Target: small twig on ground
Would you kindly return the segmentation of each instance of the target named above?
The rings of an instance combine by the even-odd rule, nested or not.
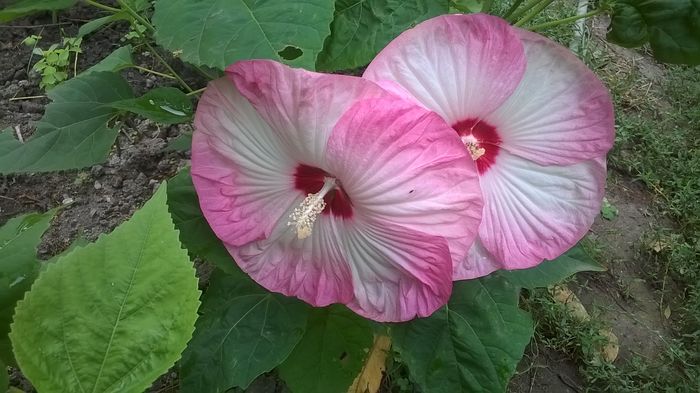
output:
[[[37,95],[33,96],[28,96],[14,97],[7,100],[9,101],[30,100],[33,99],[44,98],[48,97],[45,95]]]
[[[14,128],[16,134],[18,139],[21,143],[24,143],[24,140],[22,135],[20,129],[19,125],[16,125]]]

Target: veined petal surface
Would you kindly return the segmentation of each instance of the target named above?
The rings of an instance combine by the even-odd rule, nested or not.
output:
[[[568,49],[540,35],[523,30],[516,29],[525,47],[527,62],[526,71],[517,89],[495,112],[485,117],[486,121],[497,128],[501,142],[501,147],[517,155],[542,164],[570,165],[581,161],[604,156],[612,146],[614,139],[614,126],[613,105],[607,89],[592,71]]]
[[[375,81],[389,80],[395,82],[412,94],[422,105],[438,113],[451,125],[467,118],[481,118],[498,108],[515,90],[525,70],[525,59],[523,46],[514,30],[502,19],[485,14],[455,15],[441,15],[422,23],[400,35],[383,49],[369,65],[362,77]]]

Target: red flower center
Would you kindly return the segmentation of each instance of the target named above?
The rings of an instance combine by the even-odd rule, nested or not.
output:
[[[476,163],[479,174],[485,173],[494,163],[501,147],[499,147],[501,140],[495,127],[477,118],[470,118],[455,123],[452,127],[458,134],[467,148],[468,148],[473,158]]]
[[[334,177],[323,170],[318,168],[303,164],[299,164],[296,169],[294,174],[295,188],[304,192],[305,195],[319,192],[324,184],[324,180],[329,177]],[[337,185],[334,189],[328,192],[324,197],[326,207],[321,214],[331,214],[336,217],[343,218],[349,218],[353,216],[352,204],[349,198],[340,185]]]

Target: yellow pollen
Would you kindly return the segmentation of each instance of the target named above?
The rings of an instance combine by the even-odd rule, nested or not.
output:
[[[485,154],[486,150],[482,147],[480,147],[476,144],[471,142],[466,145],[470,153],[473,160],[476,160]]]
[[[317,219],[318,215],[322,213],[326,206],[324,199],[325,195],[335,187],[336,181],[332,178],[326,178],[323,187],[316,193],[312,194],[308,194],[302,202],[289,216],[290,220],[286,225],[295,227],[298,239],[305,239],[311,235],[314,223]]]

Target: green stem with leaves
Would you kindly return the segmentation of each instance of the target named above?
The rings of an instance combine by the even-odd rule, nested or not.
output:
[[[512,23],[517,20],[525,13],[532,8],[536,6],[541,2],[547,0],[530,0],[525,3],[522,7],[518,9],[518,6],[523,2],[517,0],[514,4],[515,8],[513,9],[511,14],[504,18]],[[508,11],[511,12],[511,10]]]
[[[577,15],[562,19],[548,22],[536,25],[529,27],[529,30],[534,31],[539,31],[547,29],[553,27],[573,22],[577,20],[594,16],[605,11],[602,9],[598,9],[585,13],[586,14]]]
[[[514,25],[520,27],[534,18],[555,0],[545,0],[535,6],[527,13],[523,17],[517,21]]]
[[[188,92],[192,92],[193,90],[179,75],[170,65],[156,50],[153,46],[148,43],[144,44],[147,46],[149,50],[161,63],[171,74]]]
[[[115,13],[120,11],[122,10],[116,8],[105,5],[93,0],[83,0],[84,3],[103,10]]]
[[[508,19],[513,12],[522,4],[523,0],[515,0],[513,4],[511,6],[506,12],[503,16],[504,19]]]
[[[135,11],[123,0],[117,0],[117,2],[123,10],[130,14],[136,20],[143,25],[151,32],[155,32],[155,29],[151,23],[147,20],[141,16]]]
[[[172,75],[163,73],[144,67],[143,67],[136,65],[131,65],[131,68],[133,68],[149,73],[165,78],[170,79],[176,80],[176,78]]]

